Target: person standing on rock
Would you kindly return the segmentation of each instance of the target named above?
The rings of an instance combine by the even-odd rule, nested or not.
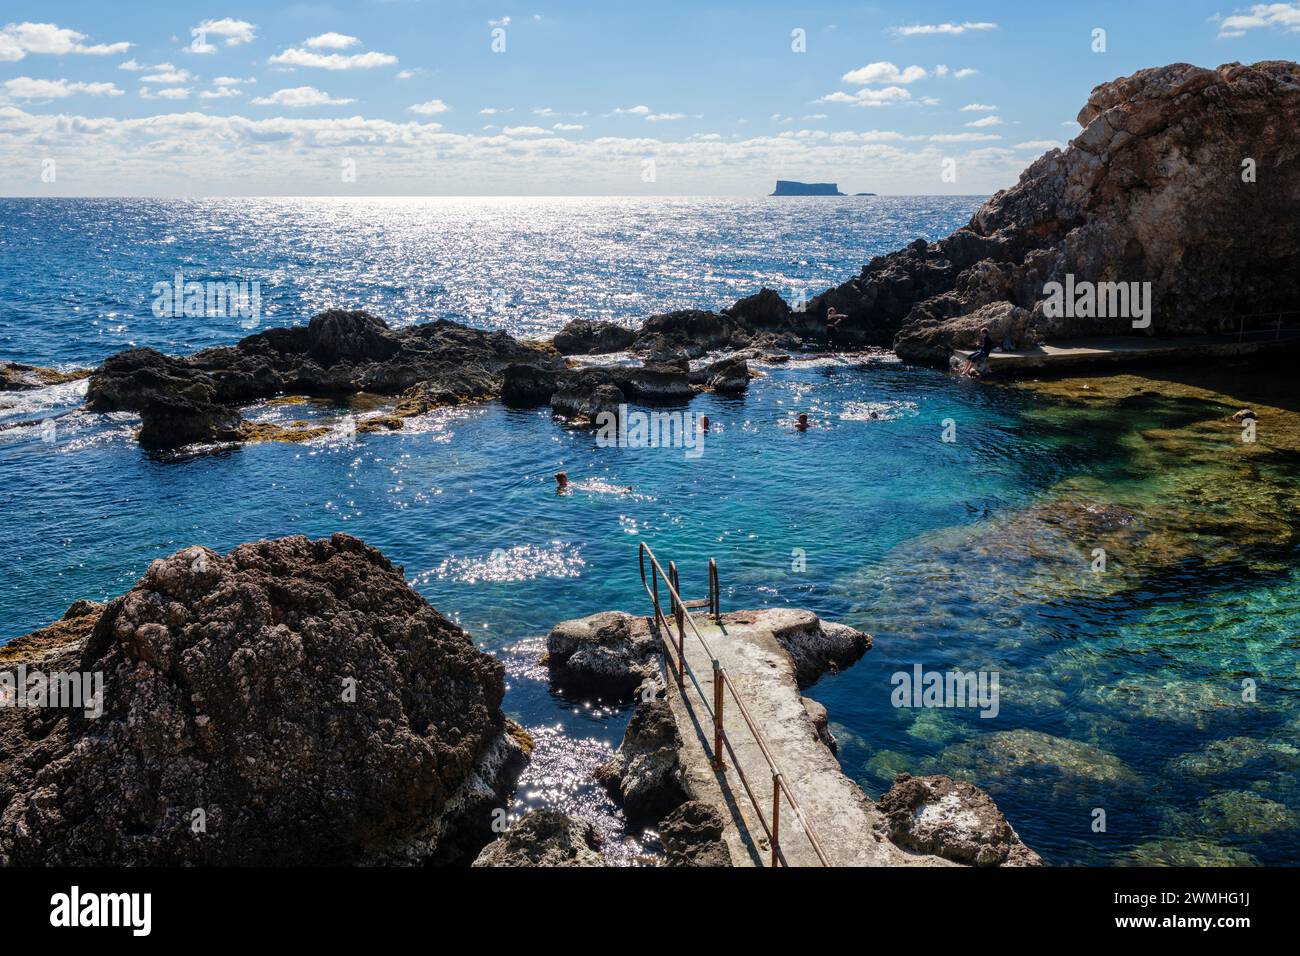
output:
[[[833,306],[829,306],[826,316],[826,329],[828,349],[833,351],[837,342],[840,338],[841,327],[841,323],[847,318],[846,314],[838,312]]]

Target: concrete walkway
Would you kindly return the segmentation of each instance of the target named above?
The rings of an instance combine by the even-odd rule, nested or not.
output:
[[[833,866],[955,865],[937,857],[906,852],[884,838],[884,816],[852,780],[845,776],[830,749],[819,740],[813,722],[804,709],[792,659],[772,633],[783,628],[785,609],[771,609],[746,615],[753,623],[707,624],[704,614],[697,617],[700,633],[714,651],[769,744],[775,760],[810,821],[829,860]],[[714,697],[712,660],[687,626],[685,656],[698,681],[698,690],[688,675],[683,694],[671,672],[664,675],[668,699],[684,741],[681,757],[693,798],[714,804],[730,822],[725,834],[734,865],[770,866],[770,843],[730,755],[722,772],[711,766]],[[724,695],[724,726],[746,780],[766,818],[771,820],[773,785],[769,766],[729,692]],[[779,841],[784,860],[793,867],[822,865],[788,802],[782,800]]]
[[[1158,362],[1198,361],[1244,356],[1300,348],[1300,330],[1283,329],[1248,332],[1243,336],[1234,335],[1163,338],[1128,336],[1089,339],[1061,340],[1022,351],[989,355],[987,375],[997,377],[1022,376],[1038,372]],[[963,369],[972,350],[954,350],[950,362]]]

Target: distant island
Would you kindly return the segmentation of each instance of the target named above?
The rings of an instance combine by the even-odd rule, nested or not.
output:
[[[842,196],[846,194],[839,192],[837,183],[804,183],[795,181],[777,180],[775,189],[771,196]]]

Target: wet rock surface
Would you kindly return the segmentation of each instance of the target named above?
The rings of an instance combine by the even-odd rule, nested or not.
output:
[[[102,716],[89,716],[81,709],[0,709],[0,862],[23,865],[340,864],[387,857],[405,862],[455,862],[491,839],[489,804],[503,802],[524,757],[500,709],[504,686],[501,666],[407,585],[400,569],[356,538],[338,534],[325,541],[297,537],[243,544],[224,556],[195,546],[154,562],[137,585],[103,609],[83,604],[72,618],[10,644],[0,667],[35,658],[44,669],[100,673],[103,681]]]
[[[566,692],[597,695],[607,699],[627,698],[647,679],[657,673],[658,643],[644,618],[616,611],[609,611],[557,624],[548,635],[546,660],[552,685]]]
[[[896,778],[890,790],[880,798],[879,807],[886,814],[890,839],[902,847],[924,853],[932,853],[954,862],[975,866],[1009,866],[1042,865],[1042,859],[1022,843],[988,794],[972,784],[941,775],[916,777],[903,773]]]
[[[34,366],[16,362],[0,361],[0,391],[12,391],[36,389],[86,378],[92,373],[87,369],[64,371],[53,368]]]
[[[91,411],[136,411],[142,416],[141,444],[170,449],[195,442],[239,441],[244,424],[237,411],[241,405],[283,393],[303,395],[340,395],[364,392],[401,397],[397,413],[408,417],[434,407],[500,395],[507,366],[525,364],[544,370],[559,368],[560,358],[548,349],[521,344],[506,333],[475,330],[443,320],[392,331],[381,319],[365,312],[336,310],[315,315],[306,327],[276,328],[247,337],[233,346],[207,349],[190,356],[170,357],[151,349],[132,349],[108,358],[91,376],[86,402]]]
[[[554,809],[542,809],[529,812],[512,826],[506,833],[483,849],[473,863],[473,867],[596,867],[605,865],[596,831],[589,822],[571,817]]]
[[[552,338],[552,346],[563,355],[587,355],[620,352],[630,347],[637,340],[637,332],[614,323],[579,319],[570,321]]]
[[[612,760],[597,771],[597,779],[623,807],[629,825],[635,827],[652,825],[690,798],[679,756],[682,741],[667,701],[657,698],[638,698],[622,743]]]

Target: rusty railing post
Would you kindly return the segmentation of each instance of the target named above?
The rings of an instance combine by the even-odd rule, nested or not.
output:
[[[713,769],[718,770],[724,769],[723,746],[723,732],[724,679],[720,663],[715,657],[712,662],[713,670],[714,702],[714,722]]]
[[[773,810],[771,834],[771,867],[776,868],[779,864],[780,803],[782,778],[780,773],[774,770],[772,775],[773,791]]]

